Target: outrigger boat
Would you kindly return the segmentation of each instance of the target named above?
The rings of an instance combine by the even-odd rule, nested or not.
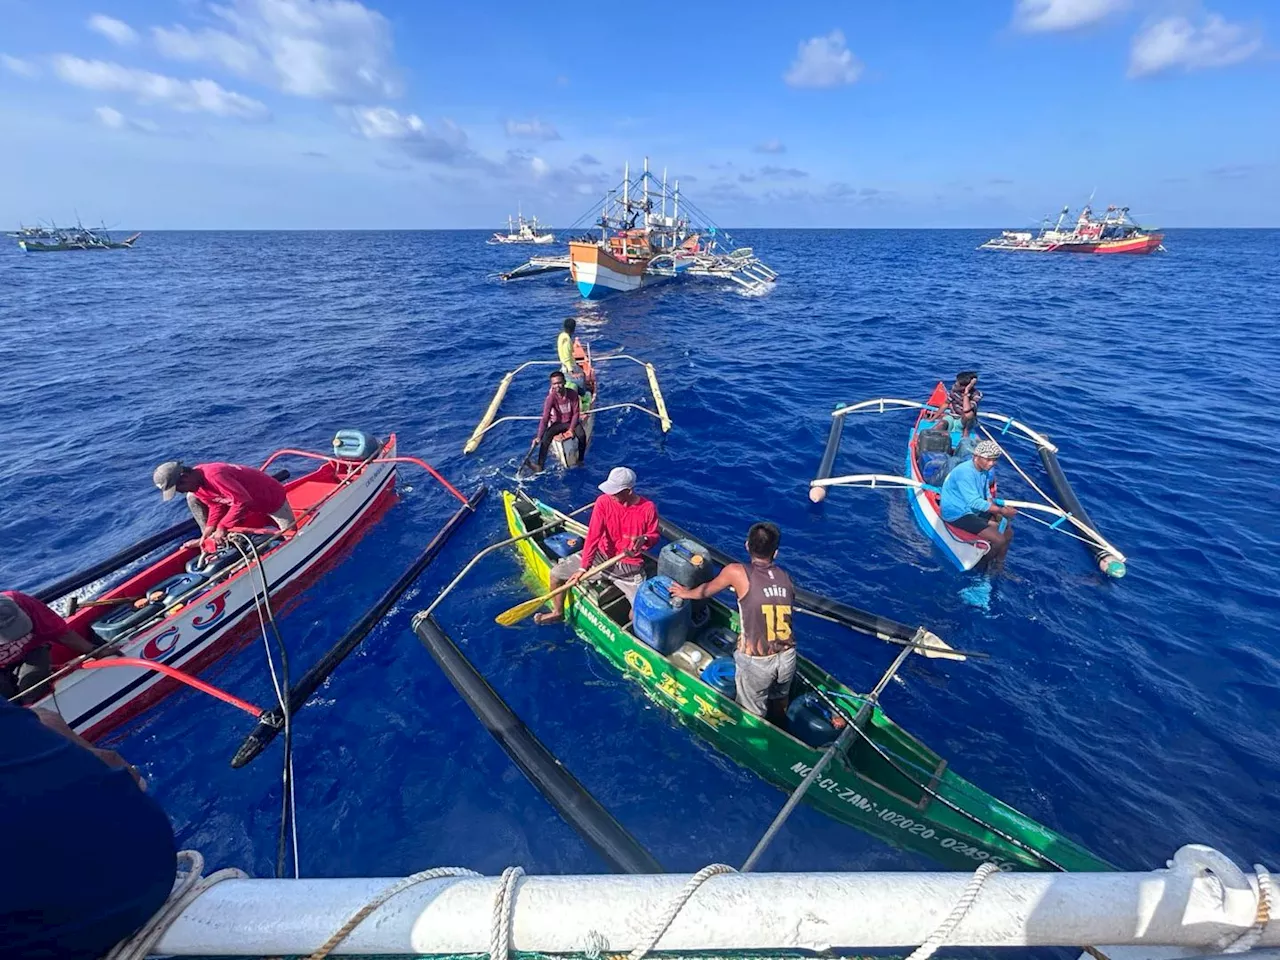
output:
[[[73,229],[51,228],[21,228],[17,235],[19,247],[26,252],[60,252],[69,251],[130,249],[141,236],[141,232],[135,233],[121,241],[113,240],[105,228],[94,230],[80,225]]]
[[[568,256],[558,258],[536,257],[501,276],[505,281],[567,270],[584,298],[594,299],[688,276],[729,279],[751,293],[764,292],[777,280],[778,274],[758,259],[750,248],[735,247],[732,238],[703,215],[694,223],[688,213],[699,213],[681,194],[678,179],[669,192],[665,170],[660,183],[650,172],[646,156],[642,174],[633,181],[626,164],[621,185],[605,197],[598,222],[600,238],[581,237],[570,240]],[[585,218],[580,218],[570,228],[582,225]],[[687,213],[681,214],[682,202]]]
[[[43,684],[42,698],[33,705],[58,711],[74,730],[93,740],[141,713],[185,683],[209,691],[190,677],[232,649],[248,631],[266,623],[264,616],[311,583],[374,524],[395,500],[396,463],[410,462],[424,467],[466,504],[467,500],[427,464],[416,458],[398,456],[394,433],[383,443],[359,431],[338,432],[331,455],[291,449],[278,450],[262,465],[264,470],[285,456],[323,461],[316,469],[285,484],[288,500],[297,517],[295,528],[286,532],[256,528],[233,532],[225,548],[205,554],[200,546],[175,548],[101,593],[83,599],[73,592],[110,571],[111,560],[34,594],[46,603],[71,595],[69,627],[84,636],[97,638],[123,658],[72,659],[55,646],[56,670]],[[169,543],[198,529],[192,521],[143,542],[140,547]],[[131,549],[120,555],[124,563],[144,555]]]
[[[941,485],[948,470],[963,457],[949,453],[959,447],[961,438],[954,433],[947,438],[948,451],[923,451],[922,436],[932,441],[948,396],[947,386],[939,382],[925,403],[895,398],[878,398],[850,405],[838,404],[833,411],[829,438],[815,478],[810,485],[809,497],[815,504],[825,499],[828,487],[839,486],[908,489],[913,514],[920,528],[954,565],[964,571],[975,569],[991,548],[989,542],[943,521],[940,506]],[[978,429],[989,439],[996,439],[982,422],[999,424],[1001,438],[1013,432],[1034,444],[1057,497],[1057,502],[1046,494],[1003,447],[1004,458],[1044,502],[1003,499],[1004,503],[1021,511],[1021,515],[1081,541],[1089,550],[1101,571],[1111,578],[1124,577],[1127,558],[1101,535],[1077,498],[1057,460],[1058,449],[1047,437],[1014,419],[998,413],[979,411]],[[831,476],[846,417],[852,414],[875,413],[904,409],[920,411],[908,438],[904,475],[860,474]]]
[[[486,243],[493,244],[528,244],[545,245],[555,243],[556,239],[554,233],[544,225],[540,225],[537,216],[525,219],[521,212],[514,218],[508,216],[508,229],[506,233],[495,232]]]
[[[1029,231],[1003,231],[1000,236],[987,241],[978,248],[1011,252],[1057,252],[1115,254],[1144,254],[1163,249],[1163,234],[1141,227],[1130,219],[1128,207],[1108,206],[1101,217],[1093,216],[1091,206],[1086,204],[1079,215],[1074,228],[1063,230],[1063,224],[1069,213],[1069,207],[1064,206],[1053,228],[1043,225],[1038,236]]]
[[[593,434],[596,415],[612,410],[629,409],[638,410],[657,419],[663,433],[668,433],[672,425],[653,365],[629,355],[618,353],[593,358],[588,347],[575,338],[573,345],[575,359],[586,376],[587,391],[580,399],[584,431],[589,444]],[[652,410],[638,403],[624,402],[599,407],[600,378],[597,365],[613,361],[627,361],[644,367],[655,406]],[[523,370],[534,367],[560,367],[559,360],[530,360],[504,375],[486,411],[464,446],[463,454],[473,453],[489,431],[502,424],[523,421],[539,422],[540,416],[516,415],[496,418],[514,378]],[[567,468],[578,465],[580,461],[576,438],[569,436],[552,440],[551,450],[561,465]]]
[[[914,653],[959,660],[965,657],[922,628],[916,631],[812,594],[797,592],[797,604],[806,603],[806,610],[902,645],[900,656],[871,693],[858,694],[809,660],[799,657],[792,699],[809,698],[831,719],[830,743],[816,744],[740,709],[731,694],[701,679],[707,665],[731,652],[738,627],[738,612],[716,599],[706,601],[705,620],[690,639],[668,656],[641,640],[634,631],[630,607],[616,585],[588,580],[571,590],[565,609],[566,624],[625,677],[638,683],[651,701],[675,715],[724,755],[786,791],[796,790],[817,767],[827,775],[813,780],[803,799],[831,818],[959,869],[990,861],[1003,870],[1109,871],[1113,867],[1072,841],[1026,817],[951,771],[946,761],[893,722],[878,705],[878,697],[907,655]],[[553,508],[522,493],[503,492],[508,527],[524,564],[541,592],[558,557],[548,533],[559,528],[583,537],[587,528]],[[667,524],[663,533],[683,538],[685,532]],[[652,558],[646,558],[647,575],[657,569]]]

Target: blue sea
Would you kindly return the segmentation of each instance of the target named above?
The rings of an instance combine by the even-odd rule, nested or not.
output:
[[[597,353],[621,348],[656,365],[675,426],[666,437],[641,413],[602,414],[586,471],[550,471],[525,489],[564,508],[588,503],[608,466],[628,464],[665,516],[732,551],[752,521],[770,518],[784,530],[780,561],[805,585],[991,655],[959,664],[913,657],[884,695],[884,709],[981,787],[1124,868],[1156,868],[1184,842],[1210,843],[1242,862],[1279,863],[1280,593],[1280,438],[1272,415],[1280,356],[1280,231],[1169,230],[1166,253],[1145,257],[1012,256],[974,250],[990,231],[757,231],[738,235],[782,275],[771,293],[746,297],[726,283],[692,281],[588,305],[566,281],[499,282],[494,275],[521,260],[521,251],[485,246],[483,232],[147,233],[132,252],[38,256],[0,249],[0,424],[0,585],[30,589],[79,568],[182,518],[182,506],[162,503],[149,479],[154,465],[169,458],[257,463],[281,446],[323,449],[342,426],[398,434],[402,451],[426,457],[465,490],[487,482],[494,492],[423,577],[295,718],[297,798],[303,876],[400,875],[438,864],[551,873],[603,871],[604,866],[535,792],[475,719],[410,631],[410,620],[481,547],[506,535],[497,492],[510,484],[533,431],[527,423],[497,428],[472,457],[460,451],[504,372],[531,358],[550,358],[563,317],[573,316]],[[536,734],[670,871],[744,860],[784,796],[707,748],[562,628],[496,627],[492,616],[527,596],[513,553],[486,560],[436,613],[442,625]],[[914,524],[902,492],[838,489],[818,508],[806,499],[835,404],[882,396],[923,399],[937,380],[979,368],[988,409],[1012,415],[1053,437],[1064,468],[1101,531],[1130,557],[1126,579],[1106,581],[1081,545],[1023,520],[986,611],[962,599],[973,577],[952,569]],[[179,693],[111,740],[146,776],[186,847],[200,848],[210,864],[273,874],[280,803],[280,744],[243,771],[227,763],[253,721],[202,694]],[[455,505],[421,470],[403,469],[400,502],[280,620],[296,677],[337,639],[410,563]],[[769,870],[929,869],[930,862],[800,808],[760,865]],[[798,620],[802,651],[854,685],[870,686],[896,649],[814,619]],[[897,412],[849,422],[836,472],[898,472],[911,415]],[[207,678],[260,705],[274,701],[260,642],[212,667]],[[604,400],[647,400],[639,367],[608,366]],[[503,412],[536,413],[545,385],[536,369],[517,378]],[[1009,443],[1031,475],[1044,478],[1032,448]],[[1002,467],[1006,495],[1026,489]]]

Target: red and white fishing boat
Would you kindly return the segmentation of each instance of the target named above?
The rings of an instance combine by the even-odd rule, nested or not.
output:
[[[342,431],[335,440],[333,456],[283,449],[267,459],[264,469],[283,456],[302,456],[322,461],[318,468],[285,484],[290,505],[298,518],[295,532],[257,531],[240,540],[244,555],[234,546],[223,548],[212,562],[197,568],[199,547],[177,548],[94,599],[95,603],[116,598],[149,597],[150,603],[82,606],[67,621],[81,636],[96,636],[109,642],[120,655],[193,675],[236,646],[239,641],[260,626],[259,606],[267,594],[274,609],[317,578],[341,551],[353,544],[394,503],[397,455],[395,435],[382,444],[356,431]],[[153,669],[111,663],[109,658],[89,662],[114,668],[57,670],[37,706],[55,710],[78,732],[92,740],[131,719],[179,687],[180,681]]]
[[[1015,252],[1057,252],[1111,254],[1146,254],[1162,249],[1163,234],[1145,229],[1129,219],[1129,207],[1108,206],[1101,217],[1094,216],[1091,207],[1086,204],[1072,229],[1062,229],[1070,208],[1064,206],[1054,227],[1044,227],[1037,236],[1028,231],[1003,231],[1001,235],[982,244],[979,248]]]

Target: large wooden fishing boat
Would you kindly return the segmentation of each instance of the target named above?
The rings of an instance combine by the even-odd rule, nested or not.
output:
[[[808,659],[800,657],[791,696],[821,702],[836,726],[853,725],[856,735],[847,751],[839,752],[805,796],[805,801],[835,819],[959,869],[990,861],[1004,870],[1110,870],[1111,866],[1074,842],[1028,818],[954,773],[940,756],[895,724],[880,708],[874,694],[858,694]],[[733,697],[702,679],[702,666],[728,654],[738,626],[737,611],[715,600],[707,601],[705,621],[691,639],[668,656],[644,642],[633,632],[631,611],[620,591],[609,583],[587,582],[572,590],[565,611],[566,623],[623,675],[638,683],[652,701],[671,712],[726,756],[784,790],[796,789],[827,751],[739,708]],[[513,538],[553,524],[582,536],[586,529],[549,506],[523,494],[503,493],[507,523]],[[556,555],[543,535],[535,535],[517,543],[521,559],[537,584],[545,589]]]
[[[1108,206],[1101,216],[1095,216],[1090,205],[1085,204],[1072,228],[1064,229],[1063,225],[1069,213],[1069,207],[1064,206],[1054,227],[1043,225],[1038,235],[1028,231],[1006,231],[980,245],[979,249],[1013,252],[1049,252],[1115,254],[1145,254],[1163,249],[1163,234],[1140,226],[1129,218],[1129,207]]]
[[[136,232],[122,240],[114,240],[105,228],[93,229],[79,225],[74,228],[20,228],[17,234],[19,248],[28,253],[130,249],[141,236],[141,232]]]

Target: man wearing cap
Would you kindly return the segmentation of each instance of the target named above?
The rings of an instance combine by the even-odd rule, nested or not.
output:
[[[1001,530],[1002,518],[1013,519],[1017,511],[994,496],[994,466],[1003,452],[994,440],[982,440],[975,445],[972,457],[953,468],[942,484],[940,506],[943,520],[954,528],[987,541],[991,545],[987,557],[987,570],[995,570],[1001,566],[1013,534],[1012,526],[1006,523]]]
[[[102,656],[110,654],[110,648],[96,647],[70,628],[64,619],[39,600],[18,591],[0,591],[0,699],[7,700],[23,693],[50,675],[52,668],[49,644],[56,642],[78,654]],[[43,694],[39,691],[25,699],[34,699]]]
[[[582,551],[558,561],[550,570],[550,585],[553,590],[566,583],[578,583],[587,569],[619,554],[626,555],[604,573],[632,602],[644,579],[642,554],[658,542],[659,536],[657,509],[653,502],[635,493],[636,474],[630,468],[616,466],[598,488],[602,493],[595,501],[587,535]],[[553,598],[553,610],[536,615],[535,622],[544,624],[562,621],[565,593]]]
[[[291,529],[297,521],[282,484],[261,470],[243,465],[215,462],[188,467],[178,461],[168,461],[157,467],[153,474],[153,480],[167,502],[178,493],[186,494],[189,507],[201,528],[201,537],[183,546],[194,546],[209,537],[217,543],[223,542],[228,530],[238,527],[261,527],[270,519],[282,530]]]

